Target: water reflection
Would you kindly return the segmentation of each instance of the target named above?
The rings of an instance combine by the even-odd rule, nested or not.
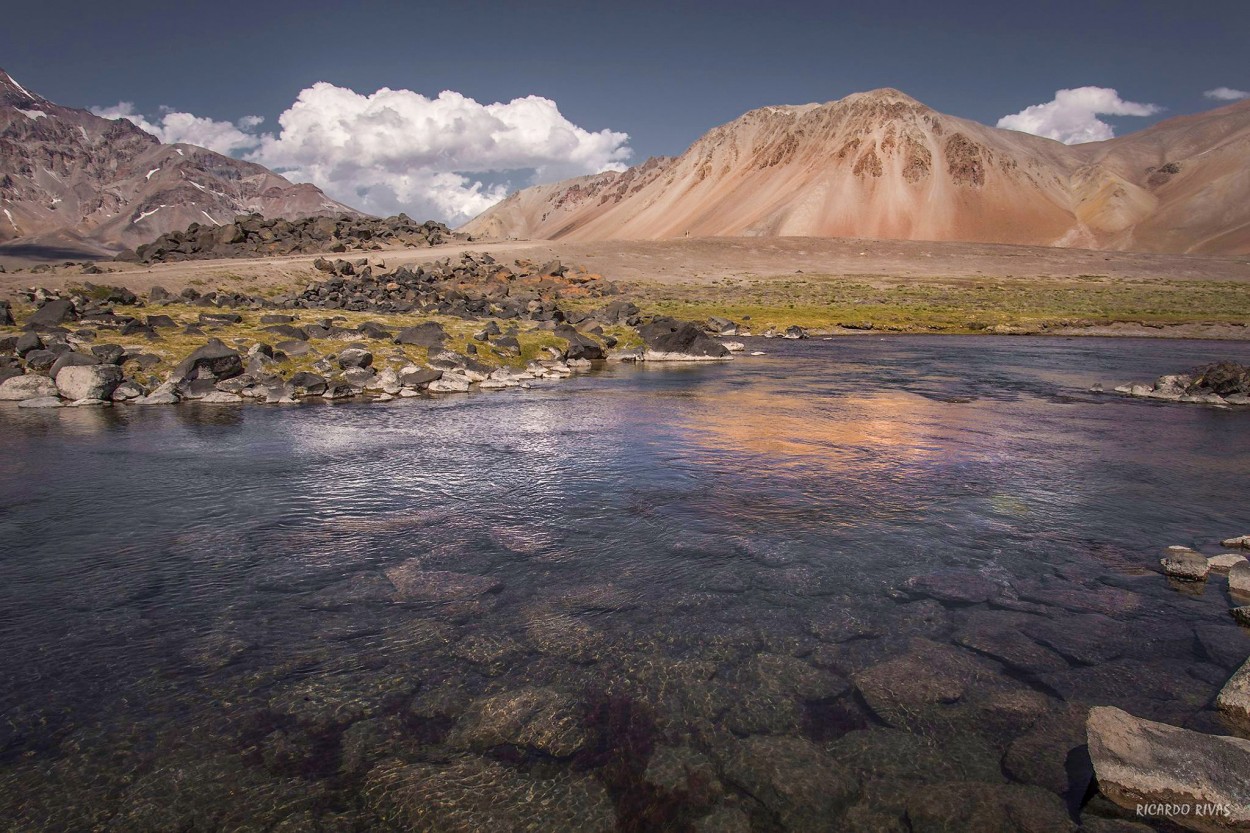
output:
[[[1141,715],[1202,729],[1221,728],[1206,703],[1250,648],[1246,635],[1227,619],[1222,587],[1193,595],[1170,588],[1154,568],[1162,542],[1205,546],[1250,524],[1238,495],[1250,450],[1243,415],[1094,398],[1080,392],[1090,381],[1138,378],[1245,349],[1224,344],[905,339],[768,345],[768,358],[694,368],[623,368],[518,395],[287,409],[127,408],[31,415],[5,413],[0,446],[0,639],[0,812],[30,829],[643,829],[895,829],[956,793],[982,809],[1003,806],[1021,784],[1041,788],[1033,810],[1062,820],[1085,792],[1067,765],[1089,704],[1114,703]]]

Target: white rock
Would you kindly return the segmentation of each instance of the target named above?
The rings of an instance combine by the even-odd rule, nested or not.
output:
[[[749,354],[752,356],[762,356],[767,354],[763,351],[753,351]]]
[[[6,379],[0,386],[0,401],[18,401],[56,396],[58,392],[55,384],[50,378],[35,374],[27,374]]]
[[[1229,547],[1238,547],[1250,549],[1250,534],[1227,539],[1226,539],[1221,542],[1222,546]]]
[[[222,391],[213,391],[202,397],[199,401],[205,404],[237,404],[243,401],[239,395]]]
[[[123,381],[123,374],[120,367],[113,365],[90,365],[88,366],[68,366],[61,369],[57,376],[55,384],[61,396],[69,400],[90,399],[102,399],[111,396],[112,392]]]
[[[1171,577],[1186,581],[1205,581],[1210,569],[1207,559],[1200,554],[1184,547],[1169,547],[1160,562],[1166,574]]]
[[[401,389],[398,395],[402,398],[408,398],[419,397],[421,396],[420,392],[412,388],[405,387]]]
[[[466,392],[470,389],[470,380],[465,376],[449,372],[445,372],[441,378],[430,383],[427,388],[428,392],[437,393]]]
[[[17,407],[24,408],[58,408],[63,406],[61,398],[53,396],[45,396],[26,399],[19,402]]]
[[[745,344],[737,341],[724,341],[722,343],[724,347],[732,352],[740,352],[745,351]]]
[[[1210,569],[1217,572],[1226,573],[1237,564],[1243,562],[1247,561],[1246,556],[1234,553],[1226,553],[1213,556],[1207,558]]]
[[[379,402],[383,402],[392,401],[395,397],[392,395],[384,392],[376,397],[374,401]]]
[[[68,407],[101,406],[108,406],[112,404],[110,401],[97,398],[82,398],[68,403]]]

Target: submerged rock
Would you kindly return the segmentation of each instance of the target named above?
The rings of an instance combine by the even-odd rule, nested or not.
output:
[[[1231,737],[1209,735],[1142,719],[1115,707],[1096,707],[1090,711],[1087,727],[1089,750],[1101,793],[1130,812],[1144,811],[1147,816],[1163,817],[1190,830],[1217,832],[1250,829],[1250,741]]]
[[[435,833],[479,833],[483,831],[507,831],[511,833],[545,833],[556,830],[584,833],[610,833],[616,829],[617,820],[612,801],[604,787],[588,775],[566,771],[549,774],[527,773],[479,758],[461,758],[447,765],[420,764],[406,765],[396,760],[382,764],[369,771],[364,788],[365,801],[383,823],[397,829]]]
[[[785,830],[795,833],[814,833],[839,829],[837,820],[856,797],[859,785],[853,774],[806,739],[791,737],[755,736],[736,743],[722,753],[721,767],[724,778],[744,790],[759,801],[778,818]]]
[[[484,751],[503,744],[541,752],[554,757],[566,757],[574,754],[587,745],[590,737],[582,718],[582,710],[575,699],[549,688],[526,688],[481,699],[469,706],[448,741],[450,746]]]
[[[1211,568],[1206,558],[1200,554],[1186,547],[1169,547],[1160,562],[1166,575],[1185,581],[1205,581]]]
[[[938,784],[919,788],[907,798],[906,815],[911,833],[945,833],[952,830],[961,833],[1062,833],[1077,830],[1062,800],[1054,794],[1038,787],[965,782]]]

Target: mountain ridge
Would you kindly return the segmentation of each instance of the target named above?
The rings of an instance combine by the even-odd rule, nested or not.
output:
[[[1089,145],[1072,145],[943,114],[893,88],[881,88],[828,103],[757,108],[707,132],[679,156],[651,159],[622,173],[611,172],[520,190],[460,228],[476,236],[583,240],[742,236],[811,236],[1009,243],[1117,249],[1235,253],[1250,251],[1250,178],[1242,172],[1250,158],[1250,106],[1242,102],[1195,115],[1174,117],[1140,132]]]
[[[331,199],[313,184],[295,184],[266,168],[185,143],[166,145],[125,119],[108,120],[81,109],[63,107],[27,90],[0,68],[0,243],[80,250],[85,254],[111,253],[186,227],[193,222],[220,225],[232,222],[236,215],[258,212],[270,217],[296,218],[341,213],[360,216],[358,212]]]

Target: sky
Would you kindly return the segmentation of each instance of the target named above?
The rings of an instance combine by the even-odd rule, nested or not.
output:
[[[828,101],[878,87],[896,87],[942,112],[1069,142],[1099,140],[1240,99],[1250,87],[1244,41],[1250,29],[1250,2],[1122,0],[1017,4],[982,1],[773,2],[486,2],[331,3],[321,0],[70,3],[28,4],[0,30],[0,64],[25,87],[58,103],[128,118],[167,141],[187,141],[264,164],[300,181],[313,181],[337,199],[367,211],[463,221],[518,187],[632,165],[652,155],[678,155],[706,131],[758,106]]]

